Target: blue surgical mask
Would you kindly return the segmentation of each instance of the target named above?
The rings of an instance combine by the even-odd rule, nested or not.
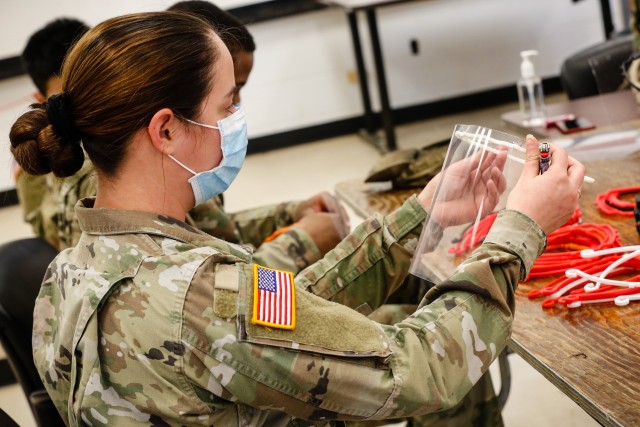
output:
[[[186,119],[189,123],[212,129],[216,129],[220,132],[222,155],[222,162],[213,169],[197,173],[170,155],[168,156],[186,170],[195,175],[187,181],[191,184],[195,199],[196,206],[227,190],[242,166],[246,155],[248,141],[244,110],[238,105],[236,111],[227,117],[218,121],[216,126],[204,124]]]

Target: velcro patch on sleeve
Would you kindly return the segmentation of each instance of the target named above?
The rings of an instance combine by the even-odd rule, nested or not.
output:
[[[296,318],[295,297],[295,290],[293,274],[289,272],[267,268],[256,264],[254,267],[254,290],[252,323],[279,329],[287,329],[291,330],[295,329]]]

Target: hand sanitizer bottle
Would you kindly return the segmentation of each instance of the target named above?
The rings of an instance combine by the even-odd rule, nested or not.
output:
[[[543,126],[545,122],[545,114],[543,90],[540,77],[536,76],[533,64],[529,57],[539,53],[534,50],[521,51],[522,62],[521,65],[521,78],[517,80],[517,85],[520,109],[523,119],[523,125],[527,127],[534,127]]]

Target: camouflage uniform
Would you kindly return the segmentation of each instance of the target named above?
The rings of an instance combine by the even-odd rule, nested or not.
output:
[[[630,29],[632,34],[633,44],[633,48],[634,52],[640,51],[640,0],[629,0],[630,12]]]
[[[45,220],[56,224],[58,236],[58,250],[62,250],[74,246],[80,238],[81,231],[78,225],[75,213],[75,206],[80,199],[96,195],[97,184],[95,172],[92,164],[89,158],[86,156],[83,165],[77,173],[69,177],[63,178],[56,178],[52,176],[50,196],[47,201],[43,204],[43,210],[51,211],[55,212],[56,218],[47,215]]]
[[[49,394],[69,425],[159,425],[273,426],[332,425],[334,420],[392,419],[442,411],[453,407],[465,396],[505,346],[513,317],[515,287],[527,274],[535,258],[545,249],[545,234],[530,219],[514,211],[502,211],[482,246],[447,280],[431,289],[415,313],[395,325],[381,325],[358,313],[360,307],[378,308],[404,279],[426,215],[414,196],[393,214],[368,219],[320,261],[296,276],[296,326],[293,331],[252,325],[254,275],[251,254],[247,248],[218,240],[181,222],[149,213],[92,208],[93,200],[83,200],[76,210],[83,232],[79,245],[58,255],[47,272],[35,307],[33,345],[35,362]]]
[[[394,422],[407,421],[407,427],[458,427],[465,426],[484,427],[499,427],[503,426],[502,414],[500,404],[496,395],[490,373],[487,371],[474,386],[458,405],[449,410],[423,415],[410,417],[406,419],[393,420]],[[391,325],[401,322],[417,310],[418,305],[404,304],[385,304],[366,317],[379,323]],[[370,421],[347,422],[347,427],[369,427],[387,425],[389,421],[374,422]],[[407,285],[406,280],[403,286]]]
[[[16,189],[20,205],[22,209],[24,221],[30,224],[35,235],[43,238],[56,247],[58,246],[57,235],[55,232],[56,227],[45,232],[44,216],[41,208],[46,194],[48,193],[47,183],[48,175],[31,175],[20,169],[16,177]]]
[[[59,250],[73,246],[79,239],[81,231],[77,225],[74,209],[76,203],[82,198],[96,195],[96,185],[93,167],[89,159],[85,158],[82,168],[74,176],[59,179],[52,174],[34,176],[21,171],[16,178],[16,186],[25,221],[31,224],[35,235],[43,238]]]
[[[422,188],[436,175],[441,171],[445,160],[449,145],[449,141],[444,141],[417,149],[413,148],[393,151],[382,156],[374,165],[365,178],[365,182],[384,182],[389,181],[394,189],[417,188]]]

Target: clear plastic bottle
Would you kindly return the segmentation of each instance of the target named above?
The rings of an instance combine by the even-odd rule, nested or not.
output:
[[[535,69],[529,57],[539,53],[534,50],[521,51],[522,62],[521,65],[521,78],[517,80],[517,85],[520,109],[523,119],[523,125],[527,127],[534,127],[543,126],[545,122],[545,110],[544,97],[541,79],[535,73]]]

